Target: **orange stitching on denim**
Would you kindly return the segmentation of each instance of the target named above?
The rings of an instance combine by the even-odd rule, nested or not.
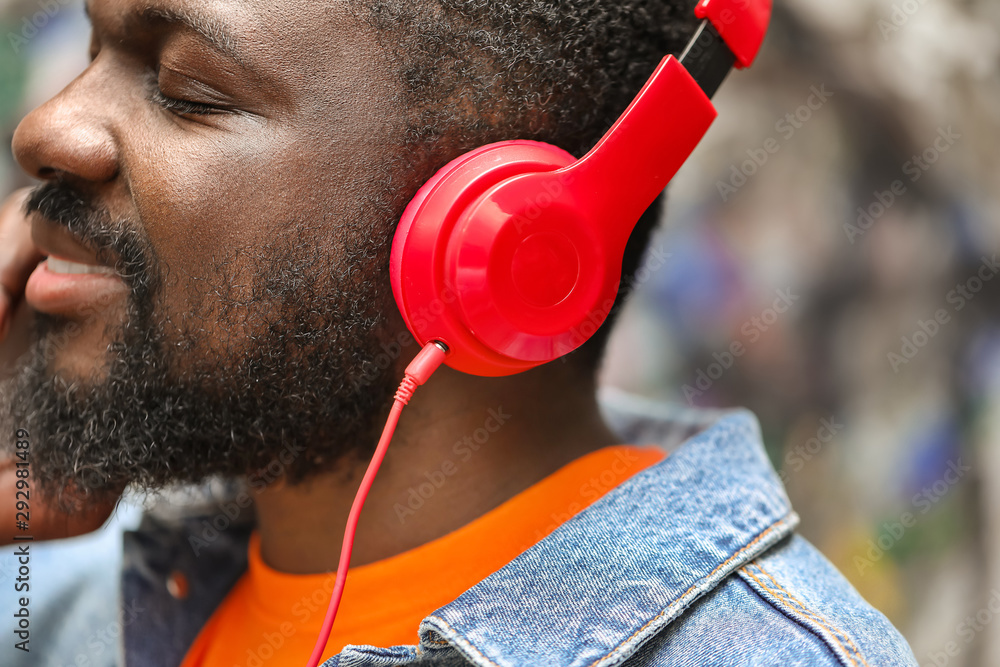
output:
[[[683,598],[695,588],[699,584],[696,582],[681,595],[674,599],[670,605],[636,631],[624,641],[618,644],[612,651],[591,663],[588,667],[593,667],[614,653],[623,645],[627,643],[640,634],[648,627],[666,614],[674,603]],[[707,575],[698,580],[699,582],[712,577],[717,572],[745,552],[751,548],[773,530],[784,523],[784,517],[774,523],[762,532],[753,540],[731,556],[725,561],[718,566]]]
[[[803,614],[788,604],[783,596],[777,591],[771,588],[759,579],[749,570],[749,565],[741,569],[765,590],[772,594],[780,603],[795,615],[800,615],[815,621],[819,626],[830,633],[836,643],[844,651],[853,666],[857,667],[857,663],[849,650],[844,646],[836,632],[820,619],[807,612]]]
[[[498,665],[488,658],[473,644],[466,639],[466,642],[474,653],[485,661],[485,662],[494,667],[500,667]],[[427,618],[432,618],[439,621],[450,630],[457,635],[460,634],[445,620],[436,616],[431,616]]]
[[[422,640],[426,643],[431,644],[444,645],[448,645],[449,643],[448,641],[444,640],[426,639]]]
[[[793,594],[788,591],[769,573],[758,563],[755,563],[756,567],[773,582],[778,589],[785,593],[789,600],[799,606],[803,612],[812,616],[819,622],[820,618],[817,613],[811,612],[806,608],[804,603],[797,599]],[[856,655],[866,667],[870,667],[863,656],[860,650],[851,639],[847,632],[833,625],[832,621],[825,619],[831,632],[841,635],[851,647]]]
[[[765,570],[760,563],[754,563],[758,570],[773,582],[775,586],[787,596],[789,600],[796,604],[802,609],[804,613],[811,615],[819,622],[821,618],[815,613],[811,612],[806,608],[804,603],[800,601],[776,580],[775,577]],[[870,667],[863,656],[860,650],[851,639],[847,632],[843,631],[833,625],[832,621],[826,620],[830,630],[836,634],[841,635],[851,647],[857,656],[866,667]]]

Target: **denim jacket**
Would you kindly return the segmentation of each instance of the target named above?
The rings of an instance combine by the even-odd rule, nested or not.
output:
[[[706,427],[704,411],[674,409],[607,392],[602,397],[606,420],[628,442],[660,442],[671,455],[621,484],[504,567],[422,621],[418,645],[386,648],[350,646],[323,667],[422,665],[496,667],[533,666],[600,667],[790,665],[865,667],[917,664],[908,645],[882,614],[870,607],[824,557],[793,531],[798,520],[764,451],[756,418],[744,411],[714,414]],[[209,510],[189,505],[125,510],[95,536],[31,545],[30,654],[14,649],[11,634],[0,649],[0,664],[11,667],[177,667],[196,635],[246,567],[246,548],[253,517],[230,502]],[[16,566],[10,550],[4,555],[0,609],[9,624],[16,607],[11,582]],[[245,667],[266,667],[270,657],[281,653],[279,633],[246,655]]]

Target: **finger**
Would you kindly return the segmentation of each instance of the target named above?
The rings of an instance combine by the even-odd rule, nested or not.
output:
[[[6,288],[0,286],[0,342],[5,339],[9,329],[11,320],[13,316],[13,305],[12,300],[7,293]]]
[[[0,209],[0,282],[7,311],[20,299],[29,276],[43,257],[32,241],[30,224],[23,212],[24,206],[30,193],[29,187],[17,191],[4,201]]]
[[[76,512],[68,513],[43,506],[37,514],[33,511],[30,525],[31,533],[35,540],[44,540],[61,539],[79,536],[99,529],[105,522],[114,510],[116,503],[110,502],[105,502],[91,505]]]
[[[33,332],[36,313],[24,299],[12,305],[11,314],[7,319],[7,329],[6,334],[0,337],[0,381],[6,378],[18,368],[18,362],[23,359],[23,355],[30,350],[33,340]]]
[[[71,511],[67,511],[53,503],[46,503],[46,498],[36,493],[30,493],[29,533],[34,540],[45,540],[60,539],[78,536],[94,531],[102,526],[114,510],[117,501],[104,499],[99,501],[80,502],[74,503],[76,507]],[[0,460],[0,491],[3,497],[15,498],[17,479],[17,459]],[[0,506],[0,526],[9,526],[14,529],[17,519],[15,506],[13,502]],[[15,531],[0,529],[0,545],[12,544]]]

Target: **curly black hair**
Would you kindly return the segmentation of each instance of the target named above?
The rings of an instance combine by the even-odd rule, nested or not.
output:
[[[360,19],[376,30],[400,78],[398,105],[407,115],[405,180],[421,184],[449,160],[482,144],[518,138],[552,143],[579,157],[593,147],[636,95],[664,55],[680,53],[697,27],[692,0],[368,0]],[[623,263],[622,286],[615,310],[594,337],[571,357],[590,370],[598,363],[611,326],[661,213],[662,195],[645,213],[632,234]]]

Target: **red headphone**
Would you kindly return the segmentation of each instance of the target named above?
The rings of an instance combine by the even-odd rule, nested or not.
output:
[[[756,56],[770,20],[771,0],[701,0],[694,13],[704,20],[680,58],[665,57],[632,103],[591,151],[579,160],[553,145],[525,140],[503,141],[478,148],[451,161],[417,192],[398,225],[391,250],[390,275],[395,298],[406,324],[421,346],[436,340],[448,349],[446,364],[465,373],[487,376],[511,375],[553,360],[581,346],[604,322],[617,296],[625,245],[636,223],[693,151],[717,115],[710,99],[732,67],[747,68]]]
[[[588,154],[579,160],[555,146],[531,141],[508,141],[484,146],[450,162],[422,187],[404,211],[391,250],[390,273],[395,299],[409,328],[423,348],[407,368],[379,442],[349,514],[331,602],[307,667],[315,667],[322,659],[346,583],[354,537],[363,505],[387,450],[404,406],[441,363],[471,374],[497,376],[513,374],[553,360],[581,346],[607,318],[617,293],[625,245],[637,221],[690,155],[717,114],[709,100],[733,66],[746,68],[757,54],[770,19],[771,0],[700,0],[695,15],[704,20],[679,59],[666,56],[627,110]]]

